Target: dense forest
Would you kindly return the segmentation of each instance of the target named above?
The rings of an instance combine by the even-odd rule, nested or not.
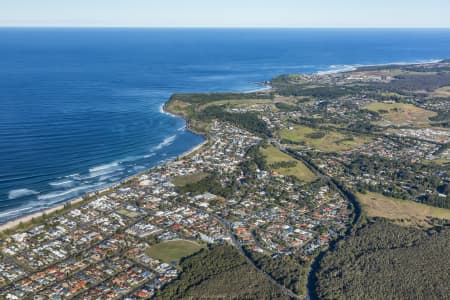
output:
[[[288,83],[284,83],[281,81],[274,81],[273,87],[276,89],[277,93],[283,96],[300,96],[313,97],[319,99],[328,99],[337,98],[354,94],[356,91],[351,88],[347,87],[331,87],[333,86],[316,87],[312,88],[301,85],[295,85]]]
[[[298,258],[287,256],[279,256],[273,257],[255,252],[247,251],[248,254],[256,264],[256,266],[268,274],[278,282],[298,295],[306,295],[306,283],[309,270],[309,265]]]
[[[221,246],[212,246],[208,249],[204,249],[198,253],[185,259],[180,263],[183,271],[178,279],[164,288],[158,296],[158,299],[289,299],[289,297],[284,295],[282,290],[254,268],[247,261],[234,247],[226,245]]]
[[[236,126],[261,136],[271,137],[271,132],[267,125],[264,121],[259,118],[257,114],[252,112],[238,113],[233,113],[226,111],[223,107],[217,106],[210,106],[199,112],[198,112],[196,117],[201,120],[205,120],[216,119],[236,125]]]
[[[434,126],[448,128],[450,127],[450,111],[439,111],[437,115],[429,118],[432,122],[431,125]],[[450,98],[444,100],[450,102]]]
[[[236,180],[232,180],[225,186],[222,185],[218,177],[218,174],[212,174],[197,182],[188,184],[177,188],[180,193],[191,193],[196,195],[201,194],[208,192],[220,196],[227,198],[232,196],[235,191],[237,187]]]
[[[228,100],[235,100],[258,99],[273,99],[273,94],[264,92],[257,92],[253,93],[215,93],[193,94],[176,94],[172,95],[169,101],[180,101],[195,104],[203,104],[217,101]]]
[[[320,263],[316,279],[316,292],[318,299],[450,299],[450,286],[448,282],[450,271],[450,261],[447,256],[450,248],[450,227],[443,227],[430,229],[426,231],[418,228],[397,226],[382,219],[378,219],[363,226],[338,243],[333,251],[327,253]]]
[[[443,179],[448,177],[450,172],[436,169],[434,165],[417,163],[408,163],[404,161],[392,160],[381,157],[371,157],[359,154],[355,154],[350,163],[345,164],[345,173],[358,177],[364,177],[364,173],[374,176],[381,176],[390,180],[383,184],[371,184],[359,180],[356,186],[357,190],[361,192],[367,191],[382,193],[383,195],[400,199],[410,199],[434,206],[446,208],[450,208],[450,201],[449,194],[450,188],[449,183]],[[441,196],[446,194],[446,198]],[[388,183],[393,181],[395,184]]]
[[[243,162],[242,162],[240,166],[242,171],[246,176],[253,175],[255,174],[256,170],[257,169],[264,170],[268,167],[267,164],[266,158],[264,156],[260,151],[260,146],[265,146],[265,143],[263,143],[260,145],[253,146],[248,149],[246,154],[247,160]]]

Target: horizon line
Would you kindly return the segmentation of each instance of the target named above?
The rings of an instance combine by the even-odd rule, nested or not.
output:
[[[77,25],[73,26],[57,25],[0,25],[0,29],[53,29],[51,28],[58,29],[325,29],[329,30],[336,29],[336,30],[343,29],[366,29],[409,30],[450,30],[450,27],[390,27],[386,26],[374,27],[367,27],[363,26],[359,27],[352,27],[343,26],[331,27],[319,26],[315,27],[303,26],[139,26],[117,25]]]

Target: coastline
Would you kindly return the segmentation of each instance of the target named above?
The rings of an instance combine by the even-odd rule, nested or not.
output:
[[[158,165],[128,177],[116,183],[112,183],[110,186],[88,192],[84,194],[71,199],[68,199],[57,205],[29,214],[24,215],[12,220],[6,222],[0,225],[0,234],[8,230],[13,230],[22,224],[26,224],[34,220],[53,213],[56,213],[63,210],[66,206],[68,204],[72,205],[82,203],[84,197],[91,197],[96,194],[110,192],[121,185],[146,173],[153,168],[168,162],[167,160],[163,160]],[[169,104],[171,98],[160,105],[160,113],[165,114],[171,117],[183,119],[186,123],[185,128],[195,134],[202,136],[205,140],[199,144],[181,154],[175,158],[168,160],[173,161],[179,160],[201,149],[209,140],[205,134],[196,131],[190,127],[189,120],[183,115],[172,112],[167,109],[167,105]],[[260,91],[267,91],[273,88],[269,86],[264,86],[257,90],[254,90],[241,93],[248,93]]]
[[[205,134],[198,132],[190,127],[190,123],[186,116],[169,111],[167,107],[171,99],[170,97],[168,100],[161,104],[160,109],[161,113],[177,118],[182,118],[186,123],[186,129],[195,134],[202,136],[205,140],[201,143],[197,145],[176,157],[169,160],[164,160],[153,167],[123,179],[106,187],[100,189],[87,192],[82,195],[66,200],[54,206],[38,211],[18,217],[1,224],[0,225],[0,234],[7,230],[15,229],[22,224],[26,224],[35,219],[63,210],[67,204],[78,204],[82,202],[84,197],[91,197],[96,194],[109,192],[121,185],[146,173],[156,167],[169,161],[175,161],[191,154],[199,150],[209,141]],[[408,63],[402,62],[383,64],[361,65],[346,66],[352,68],[352,70],[344,69],[339,69],[327,71],[327,73],[323,73],[323,71],[318,71],[314,74],[321,75],[336,73],[345,73],[363,67],[396,65],[419,64],[425,64],[442,61],[442,59],[434,59],[425,61]],[[269,86],[264,86],[259,89],[248,91],[238,92],[241,93],[248,93],[260,91],[268,91],[273,88]]]
[[[27,215],[25,215],[16,219],[12,220],[0,225],[0,233],[6,231],[4,230],[12,229],[22,224],[30,222],[34,219],[41,217],[44,215],[53,213],[63,209],[67,203],[75,204],[79,203],[83,200],[82,197],[76,197],[78,198],[68,200],[68,201],[61,204],[57,206],[51,207],[41,211],[38,211],[34,213]]]
[[[351,72],[356,71],[361,68],[371,67],[394,66],[415,65],[430,64],[442,62],[445,59],[430,59],[426,60],[418,60],[411,62],[394,62],[390,63],[370,64],[336,65],[332,65],[329,70],[317,71],[314,75],[327,75],[334,74]]]
[[[174,114],[166,110],[166,106],[169,101],[168,100],[161,105],[161,113],[177,118],[182,118],[186,123],[186,129],[198,135],[202,136],[205,140],[199,144],[188,150],[176,157],[169,160],[164,160],[153,167],[123,179],[119,182],[113,183],[109,186],[100,189],[87,192],[82,195],[66,200],[54,206],[15,218],[0,225],[0,234],[8,230],[14,229],[23,224],[26,224],[34,220],[53,213],[56,213],[63,210],[67,204],[72,205],[82,203],[85,197],[91,197],[97,194],[110,192],[121,185],[134,179],[148,172],[154,168],[170,161],[174,161],[179,160],[201,149],[209,140],[205,135],[194,131],[189,128],[189,122],[183,116]]]
[[[19,225],[28,223],[35,219],[63,210],[66,206],[68,204],[72,205],[82,203],[84,197],[90,197],[94,196],[99,193],[105,193],[110,192],[121,185],[138,177],[146,173],[156,167],[168,162],[168,161],[162,161],[161,163],[151,168],[145,170],[134,175],[128,177],[124,179],[119,182],[115,183],[108,187],[88,192],[82,195],[65,201],[55,206],[16,218],[0,225],[0,233],[3,233],[4,231],[18,227]],[[205,139],[203,142],[178,156],[178,159],[182,159],[187,156],[197,151],[207,143],[209,139]],[[169,161],[173,161],[177,160],[177,158],[174,158]]]

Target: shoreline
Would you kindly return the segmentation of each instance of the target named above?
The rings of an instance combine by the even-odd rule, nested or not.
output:
[[[111,185],[100,189],[87,192],[81,195],[64,201],[54,206],[28,214],[16,218],[0,224],[0,234],[7,230],[13,229],[19,226],[19,225],[28,223],[35,219],[42,217],[42,216],[51,214],[64,209],[67,204],[73,205],[81,203],[84,199],[84,197],[91,197],[96,195],[94,194],[110,192],[121,185],[138,177],[148,172],[154,168],[169,162],[180,160],[202,148],[209,140],[205,135],[192,131],[189,127],[187,120],[182,116],[176,115],[166,110],[166,105],[169,100],[160,105],[161,113],[177,118],[182,118],[186,123],[186,129],[198,135],[202,136],[205,140],[199,144],[186,151],[174,158],[167,160],[163,160],[154,166],[136,174],[127,177],[115,183],[111,183]]]
[[[75,204],[79,203],[83,201],[82,197],[76,197],[78,198],[71,199],[64,203],[57,206],[51,207],[44,210],[38,211],[28,215],[25,215],[16,219],[7,222],[0,225],[0,233],[4,232],[5,230],[12,229],[18,226],[23,223],[24,224],[29,222],[46,214],[50,214],[59,210],[63,209],[67,203]]]
[[[418,60],[411,62],[394,62],[390,63],[370,64],[360,64],[338,65],[331,65],[329,70],[318,71],[311,74],[316,75],[328,75],[342,73],[352,72],[357,71],[361,68],[372,67],[395,66],[416,65],[428,64],[439,63],[446,59],[430,59],[428,60]],[[334,67],[340,67],[335,69],[330,69]]]
[[[65,201],[55,206],[50,207],[43,210],[37,211],[33,213],[22,216],[2,224],[0,224],[0,234],[9,229],[13,229],[21,224],[25,224],[33,220],[49,214],[54,213],[65,208],[67,204],[73,205],[80,203],[85,199],[82,198],[86,196],[91,197],[98,193],[104,193],[111,192],[117,188],[121,185],[142,175],[146,173],[154,168],[170,161],[174,161],[179,160],[197,151],[203,147],[209,140],[205,138],[205,140],[198,145],[178,156],[179,159],[175,158],[168,161],[163,161],[155,166],[151,168],[137,174],[125,178],[119,182],[115,183],[108,187],[97,190],[91,191],[82,195]]]
[[[21,224],[25,224],[33,220],[49,214],[54,213],[65,208],[67,204],[73,205],[78,204],[82,202],[84,197],[91,197],[96,195],[94,194],[111,192],[118,187],[123,184],[136,178],[165,163],[172,161],[180,160],[189,155],[197,151],[207,143],[209,139],[205,139],[203,142],[186,151],[177,157],[169,160],[162,161],[158,164],[151,168],[145,170],[136,174],[125,178],[119,182],[113,183],[109,186],[98,190],[94,190],[86,193],[77,197],[66,200],[59,204],[33,213],[22,216],[12,220],[6,222],[0,225],[0,234],[9,229],[13,229]]]
[[[196,134],[201,136],[206,140],[174,158],[167,160],[163,160],[156,165],[143,171],[125,178],[115,183],[111,183],[111,185],[97,190],[90,191],[70,199],[65,200],[57,205],[51,207],[18,217],[0,224],[0,234],[7,230],[16,228],[19,225],[28,223],[34,219],[56,212],[65,208],[66,204],[77,204],[83,201],[85,196],[91,197],[98,193],[102,193],[109,192],[121,185],[142,175],[148,172],[154,168],[170,161],[175,161],[183,158],[200,149],[210,140],[203,134],[191,129],[189,125],[189,121],[183,115],[179,115],[171,112],[166,109],[170,99],[170,98],[160,105],[160,112],[169,116],[183,119],[186,124],[186,129]],[[314,75],[322,75],[349,72],[354,71],[362,67],[380,66],[401,65],[410,65],[436,63],[444,60],[442,59],[434,59],[419,62],[417,61],[409,63],[405,62],[396,62],[384,64],[360,65],[350,65],[346,67],[352,67],[352,70],[345,69],[329,70],[324,74],[323,71],[317,71]],[[265,91],[266,92],[274,88],[270,86],[263,86],[259,89],[239,92],[240,93],[249,93],[261,91]]]

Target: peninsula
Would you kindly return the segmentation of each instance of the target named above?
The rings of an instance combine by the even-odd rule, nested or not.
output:
[[[109,189],[93,193],[49,212],[5,225],[0,236],[0,299],[225,299],[229,299],[433,298],[442,299],[450,297],[447,285],[450,262],[441,256],[450,247],[450,167],[450,60],[437,63],[364,67],[349,72],[315,75],[282,75],[270,81],[271,89],[250,93],[174,94],[164,107],[165,111],[186,118],[188,129],[206,136],[206,142],[186,155],[140,174]]]

